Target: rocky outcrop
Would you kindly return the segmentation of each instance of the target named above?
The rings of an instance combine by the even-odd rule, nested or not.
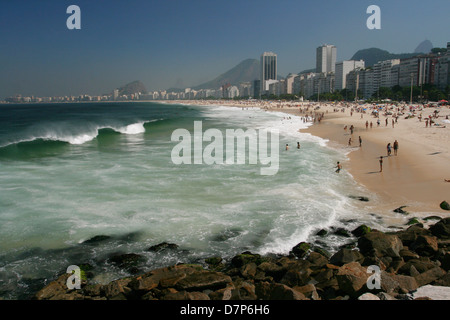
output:
[[[204,264],[180,264],[113,281],[105,285],[92,283],[84,279],[80,289],[69,290],[66,284],[69,274],[62,275],[35,294],[34,299],[43,300],[216,300],[340,300],[348,299],[363,300],[380,300],[413,299],[415,291],[424,286],[450,286],[450,244],[449,237],[450,217],[439,220],[427,229],[420,224],[413,225],[404,230],[393,232],[382,232],[363,226],[350,232],[357,238],[355,247],[343,247],[329,257],[324,254],[313,244],[302,242],[293,248],[288,256],[262,256],[248,251],[237,255],[227,261],[221,257],[209,257]],[[140,256],[132,254],[123,254],[110,257],[111,262],[124,268],[132,268]],[[177,248],[176,245],[163,243],[151,249],[157,251]]]

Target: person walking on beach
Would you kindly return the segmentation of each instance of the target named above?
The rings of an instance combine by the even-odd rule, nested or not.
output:
[[[366,121],[365,126],[366,126],[366,130],[368,130],[369,123],[367,122],[369,121]]]
[[[397,156],[398,149],[399,145],[397,140],[395,140],[393,144],[394,151],[394,155]]]
[[[387,156],[390,156],[392,151],[391,150],[391,145],[392,144],[388,143],[387,148]]]
[[[353,139],[349,138],[348,145],[351,146],[352,140]]]
[[[380,168],[380,172],[382,172],[383,162],[383,158],[381,155],[379,160]]]
[[[362,139],[360,135],[359,138],[359,146],[362,147]]]
[[[338,173],[341,171],[342,167],[342,166],[338,160],[337,165],[335,168],[337,168],[335,172]]]

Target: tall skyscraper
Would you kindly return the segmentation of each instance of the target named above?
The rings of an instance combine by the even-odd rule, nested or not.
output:
[[[322,46],[317,48],[316,53],[316,73],[320,73],[335,72],[335,66],[336,62],[337,50],[335,46],[333,45],[326,45],[326,44]]]
[[[271,52],[264,52],[261,56],[260,64],[261,64],[260,70],[261,74],[260,78],[261,80],[261,88],[260,93],[262,94],[269,89],[267,81],[272,80],[277,80],[277,56],[275,53]]]

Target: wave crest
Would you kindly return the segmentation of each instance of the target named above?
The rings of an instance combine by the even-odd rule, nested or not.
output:
[[[80,145],[93,140],[99,136],[113,133],[131,135],[146,133],[145,125],[149,123],[158,121],[160,120],[151,120],[149,121],[143,121],[119,127],[120,126],[100,126],[93,128],[88,132],[84,132],[79,134],[69,134],[61,132],[61,130],[50,131],[27,138],[20,139],[16,141],[7,143],[1,146],[0,148],[10,147],[16,145],[37,141],[43,141],[64,142],[73,145]]]

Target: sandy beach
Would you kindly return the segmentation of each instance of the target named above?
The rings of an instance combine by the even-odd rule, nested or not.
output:
[[[448,212],[440,208],[439,204],[443,201],[450,202],[450,183],[444,180],[450,178],[450,119],[450,110],[449,106],[430,107],[401,105],[397,106],[391,104],[381,105],[361,105],[350,103],[282,102],[240,101],[178,101],[183,104],[226,105],[237,107],[256,107],[271,111],[284,112],[299,116],[307,117],[315,124],[301,131],[329,140],[329,147],[348,148],[348,158],[342,160],[343,170],[347,170],[357,181],[368,189],[378,201],[376,207],[378,212],[390,211],[401,206],[407,206],[403,209],[417,217],[424,217],[434,214],[444,217],[448,216]],[[398,153],[394,154],[393,143],[398,140]],[[392,153],[388,157],[387,150],[387,143],[391,143]],[[431,117],[434,123],[427,126],[425,119]],[[380,157],[383,157],[382,172],[380,172]],[[363,142],[359,146],[359,136]],[[436,110],[438,118],[434,118]],[[353,133],[349,130],[353,125]],[[379,118],[380,124],[376,124]]]

